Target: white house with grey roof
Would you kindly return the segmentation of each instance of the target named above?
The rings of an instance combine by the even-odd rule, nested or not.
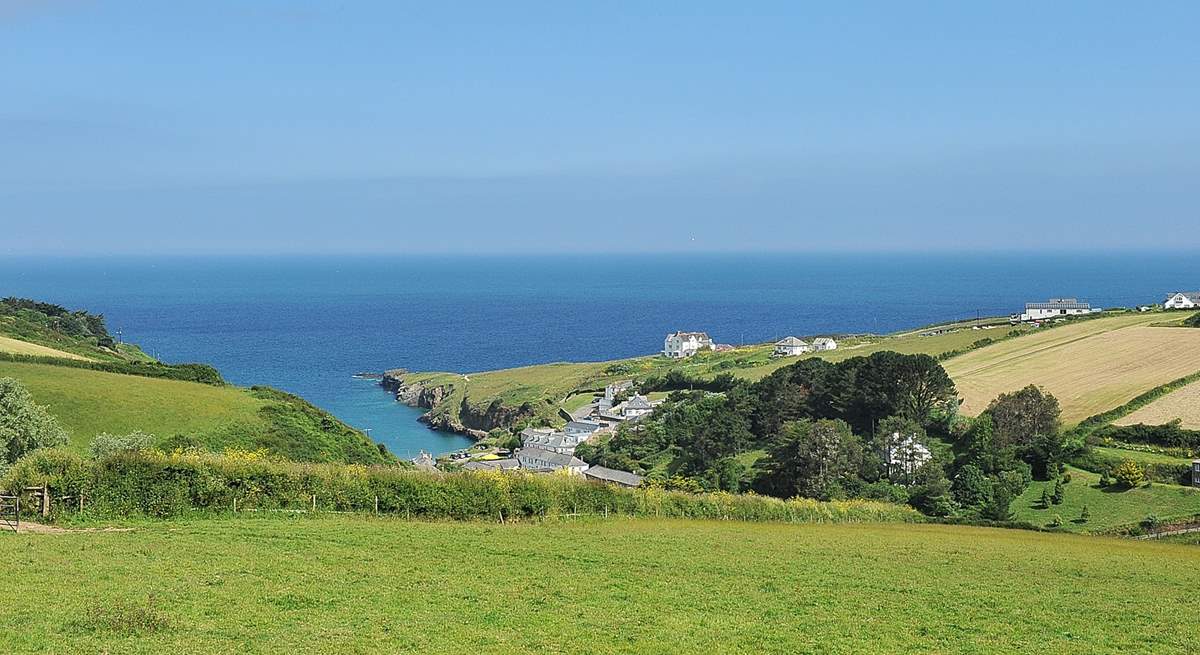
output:
[[[565,426],[563,431],[567,435],[586,440],[599,430],[603,429],[604,425],[596,421],[584,419],[569,421]]]
[[[1193,292],[1176,292],[1169,294],[1163,303],[1164,309],[1192,309],[1200,307],[1200,290]]]
[[[713,340],[704,332],[685,332],[679,331],[665,336],[663,353],[667,358],[680,359],[692,356],[701,350],[713,350]]]
[[[521,448],[516,452],[515,456],[522,469],[534,472],[549,472],[564,471],[570,475],[581,475],[589,468],[587,463],[571,455],[554,452],[537,448]]]
[[[527,428],[521,432],[522,446],[526,448],[536,448],[562,454],[570,455],[574,453],[577,446],[588,438],[591,434],[570,434],[546,428]]]
[[[653,409],[653,404],[644,396],[636,395],[621,406],[621,417],[626,420],[637,418],[650,413]]]
[[[837,342],[833,338],[825,337],[820,337],[812,340],[812,351],[829,351],[837,349]]]
[[[794,336],[790,336],[776,342],[774,345],[773,357],[780,357],[798,356],[811,351],[812,347],[809,343]]]
[[[1100,309],[1092,309],[1089,303],[1081,301],[1075,298],[1053,298],[1045,302],[1026,303],[1024,312],[1018,315],[1014,314],[1011,318],[1022,322],[1039,321],[1077,315],[1087,314]]]

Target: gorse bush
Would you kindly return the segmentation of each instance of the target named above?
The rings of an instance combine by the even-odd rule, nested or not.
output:
[[[378,512],[428,518],[507,520],[569,514],[603,514],[796,522],[920,521],[920,515],[910,508],[873,501],[822,502],[804,499],[782,500],[760,496],[719,493],[698,495],[658,489],[625,489],[567,476],[493,472],[434,474],[394,467],[283,462],[244,452],[217,455],[198,452],[123,451],[96,462],[62,450],[40,450],[17,462],[0,481],[0,488],[9,489],[46,485],[53,496],[85,496],[87,511],[95,515],[170,517],[196,511],[231,511],[236,500],[239,510],[310,509],[315,495],[318,510],[372,512],[378,503]]]

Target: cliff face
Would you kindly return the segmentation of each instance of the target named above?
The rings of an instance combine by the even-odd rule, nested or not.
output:
[[[409,373],[402,369],[395,369],[385,373],[380,381],[380,385],[395,394],[397,400],[408,405],[430,410],[418,419],[434,429],[444,430],[481,438],[495,428],[509,428],[521,421],[533,417],[537,412],[529,402],[517,407],[507,406],[497,399],[482,407],[473,406],[465,396],[455,405],[448,401],[454,392],[454,386],[450,384],[429,385],[419,382],[407,382],[404,377]]]

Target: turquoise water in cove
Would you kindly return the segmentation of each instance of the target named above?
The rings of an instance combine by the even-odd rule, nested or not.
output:
[[[421,412],[396,403],[372,381],[353,379],[353,373],[399,367],[467,372],[553,361],[610,359],[656,352],[666,332],[679,329],[708,331],[718,342],[744,343],[820,333],[893,331],[952,319],[1013,313],[1027,301],[1074,295],[1099,307],[1159,302],[1169,290],[1200,290],[1200,258],[1196,254],[1012,254],[980,255],[812,254],[734,255],[542,255],[478,257],[393,256],[389,257],[21,258],[0,259],[0,295],[25,296],[104,313],[111,328],[165,361],[213,363],[232,383],[271,385],[306,397],[401,455],[448,451],[470,443],[463,437],[430,431],[415,421]]]

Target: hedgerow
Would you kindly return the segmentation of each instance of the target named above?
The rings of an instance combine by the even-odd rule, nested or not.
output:
[[[272,460],[260,451],[232,451],[222,454],[195,452],[122,451],[102,460],[90,460],[65,450],[40,450],[16,462],[0,481],[0,489],[17,490],[46,484],[52,497],[85,497],[85,512],[98,517],[146,516],[168,518],[198,511],[219,512],[256,510],[312,510],[314,503],[318,510],[373,512],[433,519],[521,520],[572,514],[677,517],[808,523],[872,522],[912,522],[922,520],[917,511],[898,505],[862,500],[823,502],[806,499],[782,500],[750,494],[690,494],[651,488],[629,489],[584,480],[579,477],[502,472],[431,473],[386,466],[311,464]],[[51,504],[58,512],[72,511],[76,503]]]

